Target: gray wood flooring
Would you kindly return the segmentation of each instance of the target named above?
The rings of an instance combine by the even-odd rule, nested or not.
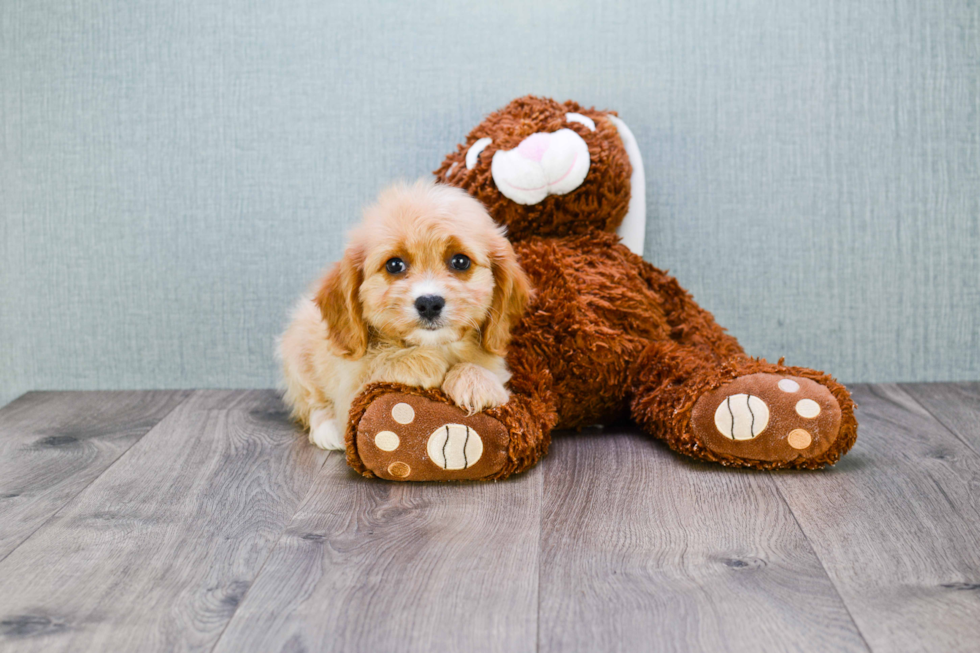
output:
[[[504,482],[469,484],[401,484],[361,479],[347,468],[342,455],[315,450],[290,423],[273,391],[31,392],[0,410],[0,651],[633,651],[980,651],[980,383],[856,386],[861,435],[854,450],[836,467],[818,472],[757,472],[725,469],[681,458],[635,430],[596,429],[557,435],[548,458],[536,469]]]

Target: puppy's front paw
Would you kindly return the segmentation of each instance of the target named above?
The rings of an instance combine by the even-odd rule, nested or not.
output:
[[[330,450],[345,450],[344,434],[337,426],[335,420],[331,419],[324,419],[320,420],[311,420],[311,425],[309,437],[310,442],[321,449]]]
[[[456,365],[450,370],[442,384],[442,389],[453,401],[457,406],[465,410],[471,415],[487,408],[497,407],[506,403],[509,398],[509,393],[500,381],[497,376],[485,368],[471,363],[461,363]]]

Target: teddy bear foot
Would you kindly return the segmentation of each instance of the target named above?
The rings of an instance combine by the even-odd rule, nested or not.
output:
[[[767,373],[757,373],[741,377],[701,397],[694,406],[690,426],[709,457],[725,464],[755,466],[769,468],[796,467],[816,467],[833,461],[824,456],[841,435],[842,410],[837,400],[828,388],[810,379],[795,376]]]
[[[499,472],[508,461],[509,431],[497,420],[484,414],[469,415],[455,406],[412,394],[394,392],[381,395],[370,404],[357,424],[356,435],[356,450],[361,462],[374,476],[395,481],[437,481],[485,479]]]

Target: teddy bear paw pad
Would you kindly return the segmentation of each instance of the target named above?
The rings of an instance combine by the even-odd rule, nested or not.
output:
[[[499,421],[484,414],[469,415],[455,406],[411,394],[393,393],[376,398],[365,412],[357,426],[356,442],[357,452],[365,466],[376,476],[391,480],[434,481],[483,479],[501,470],[508,459],[509,433]]]
[[[806,378],[767,373],[758,373],[741,377],[702,396],[695,405],[692,416],[692,430],[704,447],[724,459],[784,463],[815,458],[824,453],[840,434],[841,412],[838,402],[825,386]]]

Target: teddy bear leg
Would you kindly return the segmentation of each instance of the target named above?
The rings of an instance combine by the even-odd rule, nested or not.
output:
[[[647,431],[663,439],[672,449],[696,458],[718,462],[724,465],[771,469],[786,468],[818,468],[835,462],[854,444],[857,429],[853,402],[846,388],[827,375],[811,369],[785,366],[739,355],[720,362],[712,353],[670,342],[652,344],[637,363],[633,376],[632,416]]]
[[[530,468],[547,452],[551,429],[557,420],[552,404],[534,396],[514,393],[506,405],[471,415],[458,408],[439,390],[430,390],[377,382],[367,387],[353,402],[345,437],[348,464],[364,476],[405,481],[496,480]]]

